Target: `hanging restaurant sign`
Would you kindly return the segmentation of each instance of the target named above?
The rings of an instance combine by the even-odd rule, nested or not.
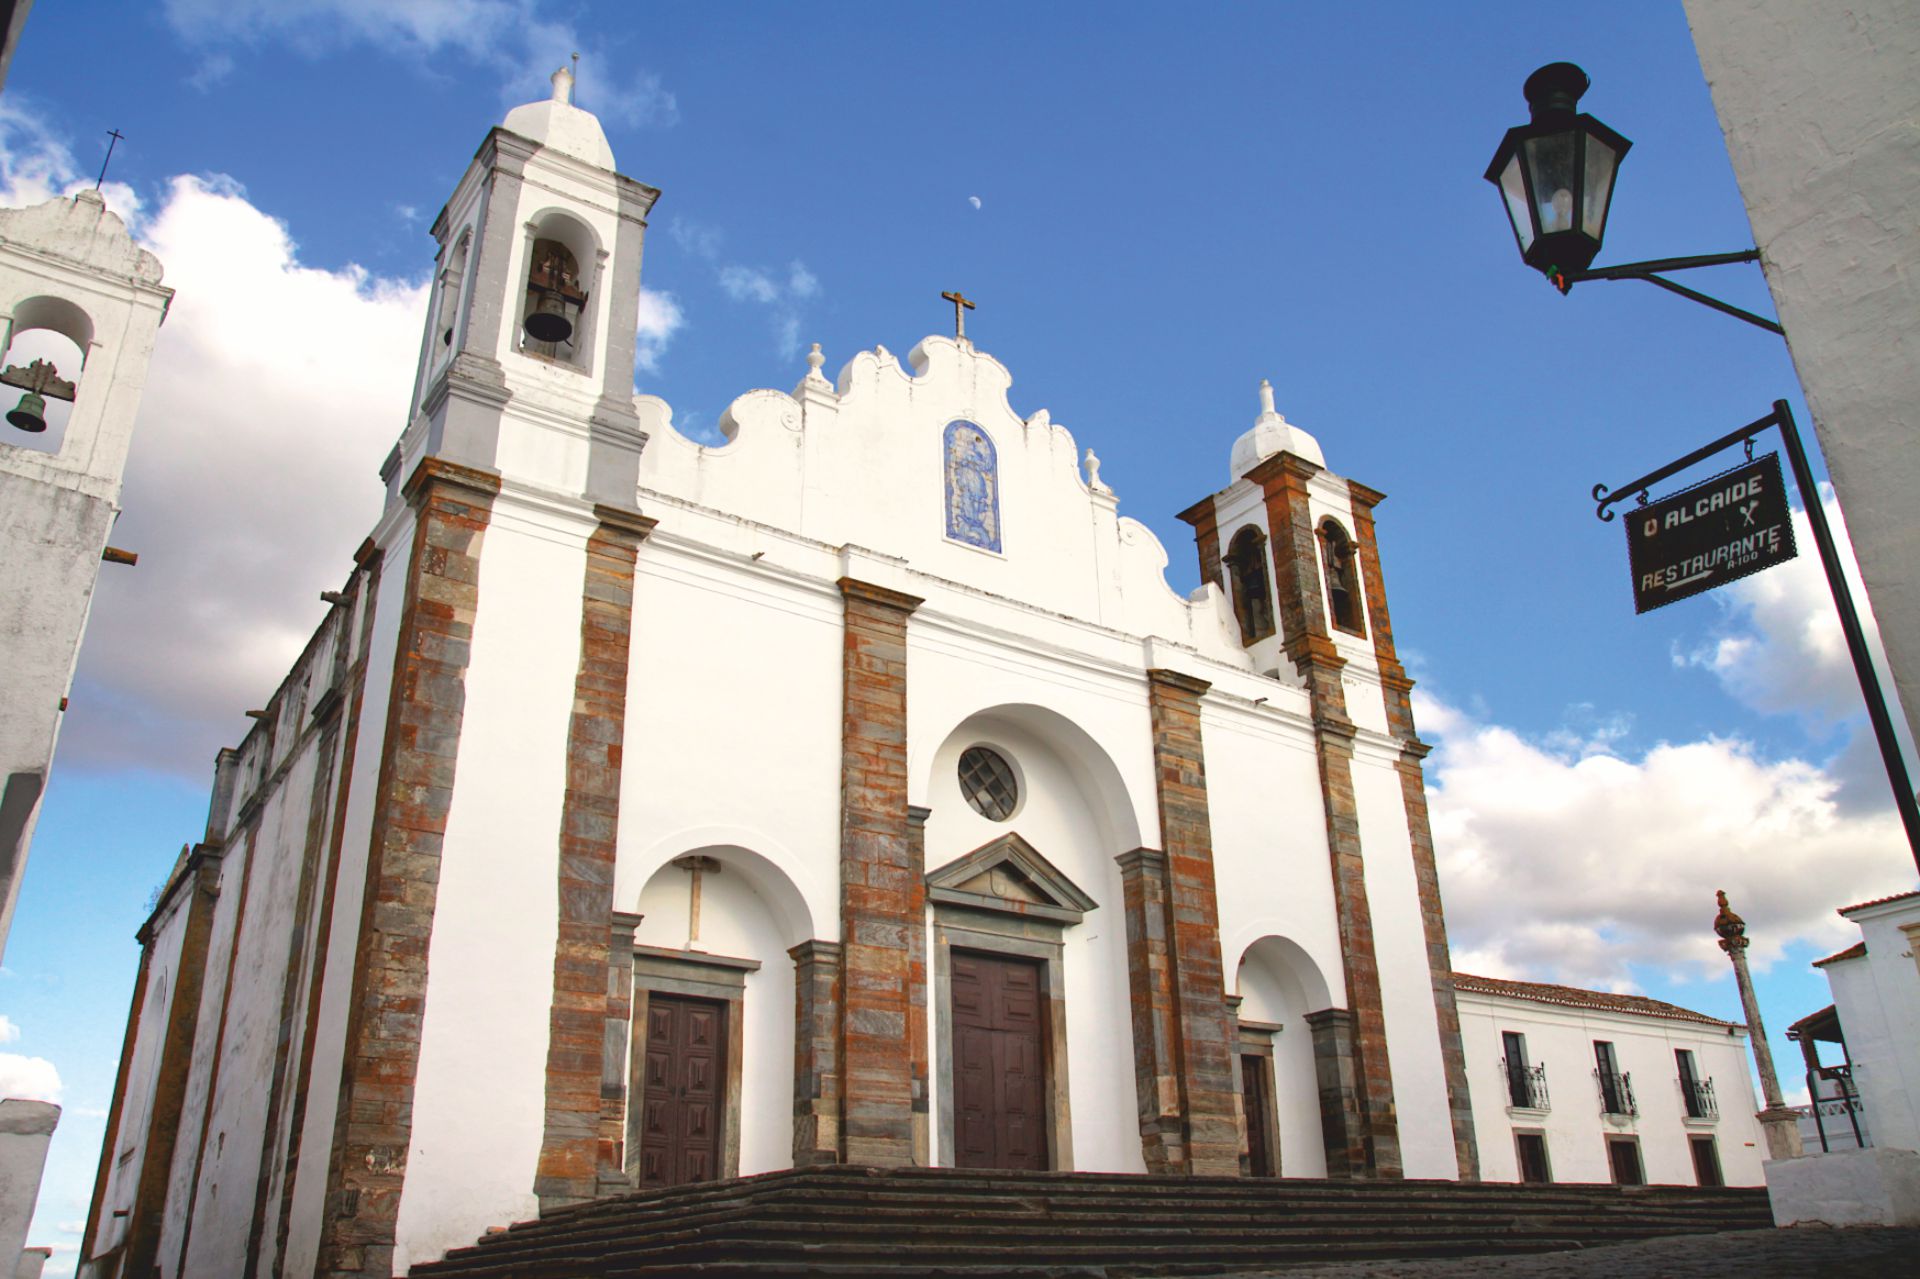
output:
[[[1778,454],[1769,454],[1652,504],[1624,511],[1637,613],[1642,613],[1725,584],[1795,557],[1796,551]]]

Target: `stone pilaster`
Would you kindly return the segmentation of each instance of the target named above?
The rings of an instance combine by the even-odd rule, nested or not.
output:
[[[838,1038],[842,947],[837,943],[813,939],[789,949],[796,966],[795,1057],[793,1160],[797,1167],[839,1163],[840,1085]]]
[[[633,1190],[625,1159],[626,1106],[631,1075],[628,1051],[631,1029],[635,933],[643,918],[640,914],[612,911],[609,929],[606,1012],[603,1028],[599,1131],[597,1155],[597,1194],[602,1197]]]
[[[1306,1014],[1313,1045],[1322,1134],[1329,1178],[1353,1178],[1367,1175],[1368,1155],[1363,1130],[1360,1072],[1355,1056],[1352,1013],[1345,1009],[1331,1008]]]
[[[1199,700],[1208,683],[1167,669],[1147,672],[1161,833],[1166,859],[1167,934],[1178,1048],[1178,1076],[1186,1142],[1186,1171],[1201,1175],[1238,1175],[1242,1133],[1237,1120],[1232,1040],[1226,1010]]]
[[[558,861],[559,914],[546,1071],[545,1126],[533,1187],[545,1209],[594,1197],[605,1165],[601,1137],[607,1028],[612,898],[637,547],[655,524],[632,510],[597,506],[598,527],[588,540],[582,598],[581,645],[570,725]]]
[[[909,906],[909,1041],[912,1051],[913,1165],[927,1167],[930,1155],[929,1109],[930,1093],[928,978],[926,947],[925,827],[932,810],[924,807],[909,806],[909,867],[911,900]]]
[[[129,1217],[121,1275],[143,1275],[155,1272],[166,1213],[169,1182],[181,1125],[198,1024],[219,885],[222,849],[204,844],[196,847],[166,892],[189,894],[179,909],[186,911],[183,940],[176,966],[142,1150],[140,1175]],[[152,942],[151,919],[139,936],[144,948]]]
[[[137,937],[141,944],[140,958],[123,1039],[123,1044],[96,1172],[93,1194],[78,1256],[82,1264],[95,1257],[98,1246],[100,1220],[107,1182],[120,1146],[120,1131],[130,1067],[147,990],[152,954],[152,938],[148,927],[143,926]]]
[[[1194,528],[1201,579],[1219,586],[1224,586],[1217,520],[1217,510],[1214,498],[1210,496],[1179,513],[1177,517]]]
[[[1351,1052],[1358,1083],[1350,1098],[1357,1111],[1342,1126],[1360,1135],[1364,1157],[1348,1175],[1398,1177],[1402,1170],[1380,985],[1352,777],[1354,725],[1347,713],[1341,671],[1345,663],[1329,635],[1307,485],[1320,468],[1290,453],[1280,453],[1247,473],[1262,488],[1266,506],[1284,648],[1306,681],[1311,701],[1348,1006],[1352,1017]]]
[[[842,1084],[841,1159],[849,1163],[900,1166],[914,1163],[915,1060],[924,1061],[924,956],[922,960],[922,1043],[915,1046],[913,936],[924,929],[921,876],[915,869],[907,797],[906,738],[907,620],[921,599],[847,577],[838,581],[845,603],[841,857],[843,970],[839,1056]]]
[[[429,456],[403,486],[415,520],[373,818],[316,1275],[334,1278],[392,1274],[395,1225],[409,1148],[427,976],[427,958],[464,709],[464,687],[475,617],[481,549],[499,476]]]
[[[1451,960],[1424,783],[1423,760],[1430,748],[1417,738],[1409,694],[1415,684],[1398,661],[1377,544],[1374,510],[1384,495],[1349,481],[1349,490],[1377,665],[1380,673],[1389,730],[1403,748],[1397,763],[1421,910],[1428,967],[1436,1013],[1459,1176],[1464,1181],[1479,1181],[1479,1165],[1462,1034],[1452,976]]]
[[[1131,1021],[1139,1124],[1147,1171],[1162,1174],[1182,1171],[1187,1166],[1179,1080],[1178,1043],[1167,908],[1166,855],[1158,849],[1140,848],[1119,855],[1126,929]]]

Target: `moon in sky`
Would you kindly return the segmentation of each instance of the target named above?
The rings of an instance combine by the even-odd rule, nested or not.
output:
[[[974,209],[978,210],[982,208],[982,199],[976,195],[968,197],[968,201]]]

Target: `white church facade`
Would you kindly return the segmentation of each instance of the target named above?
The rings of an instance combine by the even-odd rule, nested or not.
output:
[[[184,852],[149,922],[80,1273],[391,1275],[546,1207],[639,1188],[820,1163],[1474,1180],[1479,1160],[1407,678],[1396,657],[1373,522],[1380,494],[1329,470],[1317,443],[1262,401],[1218,491],[1189,508],[1204,581],[1189,598],[1167,588],[1163,545],[1131,518],[1063,427],[1011,408],[1009,370],[960,336],[858,353],[830,378],[817,347],[793,391],[753,390],[733,402],[716,448],[682,437],[664,400],[631,392],[641,242],[656,191],[619,174],[595,118],[571,105],[563,72],[553,101],[518,108],[490,134],[434,227],[441,252],[408,425],[384,468],[387,504],[312,640],[241,746],[220,756],[206,837]]]

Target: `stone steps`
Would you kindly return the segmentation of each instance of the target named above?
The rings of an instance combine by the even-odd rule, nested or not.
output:
[[[1660,1187],[1466,1185],[1434,1181],[1354,1182],[821,1167],[628,1195],[560,1209],[413,1268],[418,1279],[583,1279],[587,1276],[733,1275],[1170,1276],[1308,1262],[1519,1254],[1690,1233],[1767,1228],[1772,1224],[1764,1191]]]

